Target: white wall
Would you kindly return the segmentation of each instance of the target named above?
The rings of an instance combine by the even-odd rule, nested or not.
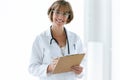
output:
[[[111,75],[110,78],[111,80],[120,80],[120,76],[119,76],[120,75],[120,62],[119,62],[120,61],[120,35],[119,34],[120,34],[120,28],[119,27],[120,27],[120,1],[119,0],[112,0],[112,2],[111,2],[111,8],[112,8],[112,15],[111,16],[112,16],[112,22],[111,23],[112,23],[112,32],[110,33],[112,35],[112,40],[109,41],[112,41],[112,47],[111,47],[111,51],[110,51],[113,54],[111,55],[111,59],[110,58],[111,66],[110,67],[111,68],[111,72],[110,75]],[[96,77],[94,77],[95,76],[98,74],[98,77],[97,78],[100,77],[99,79],[104,80],[102,79],[103,77],[101,77],[101,75],[104,76],[101,74],[101,71],[98,70],[101,70],[103,67],[101,67],[101,68],[99,67],[100,69],[98,69],[97,65],[95,65],[97,67],[97,70],[96,71],[94,70],[93,66],[89,66],[90,67],[90,69],[92,68],[92,70],[89,70],[90,72],[87,73],[91,73],[92,72],[92,74],[89,74],[89,75],[93,75],[93,78],[96,79]],[[89,53],[95,53],[98,52],[95,50],[94,51],[90,51],[93,49],[92,47],[94,47],[95,49],[100,48],[98,51],[101,49],[102,52],[102,49],[100,47],[102,47],[103,44],[99,43],[96,44],[95,42],[89,43],[89,46],[88,47],[90,48],[88,50],[89,50]],[[95,58],[95,56],[93,56],[95,54],[91,55],[91,54],[89,54],[90,56],[88,58],[90,60],[89,58],[92,58],[91,61],[93,60],[95,64],[97,62],[93,59],[100,60],[101,55],[99,55],[100,57],[97,58]],[[87,2],[86,2],[86,4],[90,4],[91,5],[90,7],[93,7],[93,8],[91,8],[91,9],[95,8],[96,9],[96,7],[93,7],[93,5],[92,4],[97,5],[97,4],[95,4],[95,1],[98,2],[95,0],[95,1],[93,0],[87,3]],[[107,5],[104,5],[103,3],[101,7],[103,7],[104,10],[106,7],[105,6],[107,6],[107,8],[109,7]],[[92,10],[89,9],[87,10],[89,12],[90,11],[91,13],[93,13],[91,12]],[[92,78],[92,76],[89,76],[90,78],[87,79],[87,80],[89,79]],[[93,16],[92,16],[93,14],[91,14],[89,17],[92,16],[93,17]],[[100,73],[96,73],[96,71],[100,72]],[[94,65],[93,63],[91,62],[92,64],[89,65]],[[99,46],[99,47],[94,47],[94,46]],[[105,0],[105,1],[109,1],[109,0]],[[94,10],[96,11],[100,9]],[[94,18],[90,18],[90,19],[94,19]],[[104,64],[100,62],[100,64]],[[89,0],[86,0],[86,1],[89,1]],[[92,22],[89,20],[89,22]],[[87,62],[90,63],[90,61]],[[93,3],[92,1],[94,1]],[[92,4],[90,4],[91,2]],[[108,54],[108,56],[110,55]],[[108,67],[107,65],[106,67]],[[107,80],[106,78],[105,80]],[[99,1],[101,2],[100,0]],[[100,4],[100,3],[97,3]],[[89,24],[92,25],[92,24]],[[91,36],[94,37],[94,36]],[[103,61],[101,60],[101,61]],[[91,79],[91,80],[93,80]],[[111,1],[111,0],[110,1]],[[109,3],[109,2],[108,2]],[[100,7],[99,7],[100,8]],[[97,13],[97,12],[96,12]],[[103,13],[104,13],[104,12]],[[88,13],[87,13],[88,14]],[[111,13],[110,14],[111,14]],[[94,16],[95,17],[95,16]],[[86,18],[86,17],[85,18]],[[88,17],[87,17],[88,18]],[[102,18],[102,17],[101,18]],[[99,21],[98,21],[99,22]],[[88,29],[89,30],[89,29]],[[93,30],[94,31],[94,30]],[[109,37],[109,36],[108,36]],[[85,39],[86,40],[86,39]],[[95,44],[94,44],[95,43]],[[95,51],[96,51],[96,52]],[[98,54],[98,53],[97,54]],[[101,58],[102,59],[102,58]],[[108,63],[107,63],[108,64]],[[100,65],[101,66],[101,65]],[[96,68],[95,68],[96,69]],[[104,71],[103,71],[104,72]],[[95,72],[95,73],[94,72]],[[96,73],[96,74],[95,73]]]
[[[35,38],[37,34],[38,34],[42,31],[50,26],[50,23],[47,14],[47,10],[50,5],[54,0],[0,0],[0,76],[0,80],[35,80],[36,77],[31,76],[28,72],[28,65],[31,52],[31,48],[33,41]],[[83,41],[83,21],[84,23],[83,16],[84,18],[83,11],[83,1],[81,0],[75,0],[77,1],[71,0],[67,0],[70,1],[73,7],[74,13],[75,13],[75,17],[73,21],[68,25],[65,25],[71,30],[75,32],[81,36],[81,37]]]
[[[112,0],[112,80],[120,80],[120,0]]]
[[[99,80],[110,80],[111,78],[111,25],[112,27],[111,22],[111,0],[85,0],[85,41],[88,48],[88,53],[87,51],[88,56],[87,69],[87,80],[94,80],[92,79]]]

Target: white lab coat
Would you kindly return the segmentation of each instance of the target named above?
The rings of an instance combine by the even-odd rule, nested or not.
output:
[[[79,75],[77,75],[73,72],[68,72],[57,74],[48,73],[46,72],[47,70],[48,65],[51,63],[52,59],[57,57],[64,56],[61,54],[61,50],[60,48],[54,39],[53,38],[51,45],[50,42],[52,38],[50,28],[49,29],[43,32],[39,35],[36,38],[33,44],[32,49],[32,53],[30,61],[29,70],[30,73],[34,75],[39,77],[40,79],[41,80],[75,80],[79,77],[83,76],[83,73],[82,73]],[[74,33],[67,30],[66,31],[68,38],[69,43],[70,55],[72,54],[81,53],[83,52],[83,49],[81,41],[79,37]],[[68,47],[66,43],[65,54],[63,55],[68,55],[68,50],[67,46]]]

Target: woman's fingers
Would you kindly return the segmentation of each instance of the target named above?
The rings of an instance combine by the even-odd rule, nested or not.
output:
[[[59,58],[55,58],[54,60],[53,58],[52,64],[55,65],[57,64]]]
[[[80,74],[83,70],[83,67],[77,66],[72,66],[71,69],[72,67],[72,72],[73,70],[76,74]]]
[[[54,69],[57,63],[59,58],[54,58],[56,59],[52,59],[54,60],[50,63],[52,64],[49,64],[48,68],[48,72],[52,72]]]

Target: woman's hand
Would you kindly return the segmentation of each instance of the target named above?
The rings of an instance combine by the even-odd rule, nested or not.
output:
[[[53,72],[54,69],[57,63],[59,58],[55,58],[57,59],[53,59],[52,63],[48,65],[47,72],[47,73],[52,72]]]
[[[79,74],[83,71],[83,67],[82,67],[78,65],[74,66],[73,67],[72,65],[71,70],[77,74]]]

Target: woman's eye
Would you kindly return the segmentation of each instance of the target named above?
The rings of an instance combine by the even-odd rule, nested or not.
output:
[[[63,15],[65,16],[69,16],[69,13],[64,13]]]
[[[60,12],[58,11],[56,11],[56,14],[60,14]]]
[[[69,14],[65,13],[62,15],[66,15],[65,16]]]

